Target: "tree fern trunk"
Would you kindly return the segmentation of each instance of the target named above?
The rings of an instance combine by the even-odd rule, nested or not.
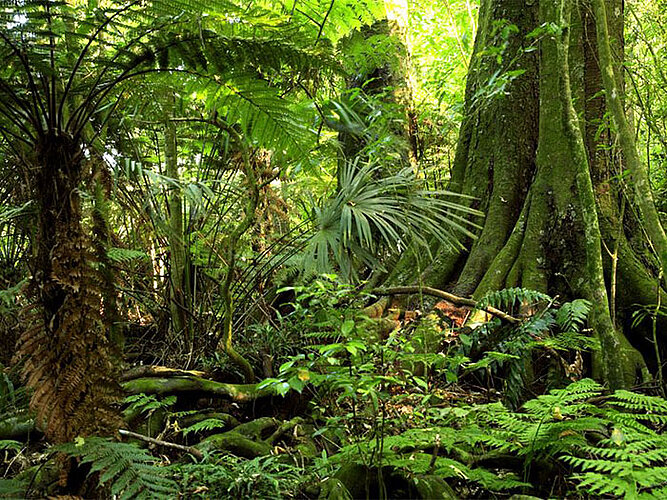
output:
[[[18,354],[24,361],[24,373],[33,392],[30,405],[36,413],[37,423],[51,442],[68,442],[79,436],[97,434],[108,435],[115,432],[121,420],[112,406],[121,392],[114,378],[108,350],[108,343],[101,311],[102,304],[100,279],[89,264],[89,243],[83,232],[81,222],[82,214],[78,192],[83,174],[82,151],[67,135],[48,134],[37,145],[33,164],[35,169],[34,198],[38,204],[38,230],[33,244],[32,277],[29,290],[35,304],[26,313],[28,327],[20,337]]]

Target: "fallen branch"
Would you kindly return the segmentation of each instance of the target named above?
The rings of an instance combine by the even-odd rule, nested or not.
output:
[[[478,307],[478,302],[473,299],[461,297],[432,287],[408,286],[400,287],[382,288],[371,290],[374,295],[380,295],[422,294],[440,298],[451,302],[455,304],[473,307]],[[521,323],[520,319],[512,316],[491,306],[487,306],[487,307],[479,308],[501,319],[513,324]]]
[[[219,382],[193,376],[167,378],[151,377],[139,378],[123,382],[121,387],[129,394],[136,394],[140,393],[153,394],[193,393],[205,393],[211,395],[225,397],[237,402],[248,402],[263,397],[275,395],[275,391],[270,387],[258,389],[257,384],[232,384]]]
[[[184,370],[171,368],[162,366],[148,365],[142,365],[131,368],[123,373],[119,378],[123,381],[146,377],[160,377],[185,376],[193,376],[206,378],[206,373],[202,371],[192,370]]]
[[[119,435],[140,440],[148,443],[163,447],[175,449],[189,453],[201,460],[205,457],[202,452],[196,448],[160,440],[147,436],[123,429],[119,429]]]

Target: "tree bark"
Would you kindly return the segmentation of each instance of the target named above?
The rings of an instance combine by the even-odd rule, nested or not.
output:
[[[104,319],[101,314],[102,302],[100,279],[90,265],[89,241],[83,233],[81,204],[78,193],[84,176],[83,152],[80,145],[66,135],[48,131],[36,144],[32,160],[35,170],[32,187],[38,206],[37,233],[33,239],[32,277],[28,291],[35,304],[25,312],[26,329],[21,333],[16,356],[25,360],[23,368],[28,386],[34,390],[30,404],[36,415],[36,422],[50,441],[57,443],[71,441],[77,436],[114,434],[120,423],[120,416],[113,406],[120,394],[120,389],[114,380]]]
[[[450,190],[476,198],[472,205],[486,214],[483,227],[475,241],[466,241],[471,250],[467,256],[449,252],[441,252],[427,271],[427,281],[442,287],[458,274],[454,291],[457,295],[469,295],[473,293],[489,265],[507,242],[519,216],[535,169],[535,160],[538,138],[538,61],[536,52],[523,52],[528,42],[523,37],[538,25],[538,12],[536,3],[517,0],[482,0],[480,7],[477,33],[466,86],[465,110],[451,176]],[[521,77],[512,81],[505,89],[503,95],[488,96],[493,91],[492,80],[497,74],[520,69],[527,71]],[[493,27],[502,20],[516,26],[519,33],[503,40],[501,30]],[[507,46],[500,58],[483,54],[486,48],[506,42]]]
[[[178,184],[171,188],[167,197],[167,203],[169,215],[167,238],[169,243],[170,261],[170,308],[172,329],[174,334],[185,338],[189,348],[193,348],[192,330],[189,325],[190,299],[190,292],[189,281],[186,275],[188,267],[187,262],[188,255],[185,243],[183,216],[183,204],[178,167],[178,148],[175,122],[171,121],[175,97],[172,95],[167,97],[169,103],[166,114],[164,135],[166,175]]]
[[[441,288],[454,281],[453,292],[478,298],[491,290],[519,286],[569,298],[584,297],[593,303],[589,323],[602,342],[602,350],[594,356],[594,374],[614,387],[629,386],[646,374],[645,362],[615,321],[617,309],[627,317],[629,294],[613,285],[627,281],[638,299],[654,302],[654,287],[643,290],[654,278],[629,241],[630,224],[625,224],[620,192],[611,180],[619,164],[604,154],[599,129],[604,122],[605,102],[595,98],[603,87],[597,59],[598,40],[588,1],[580,3],[578,10],[572,0],[555,1],[483,0],[480,7],[479,26],[466,89],[466,110],[452,174],[451,189],[475,197],[474,205],[486,213],[486,221],[466,254],[442,252],[425,277],[428,284]],[[605,0],[615,16],[611,23],[618,50],[622,54],[622,0]],[[519,77],[508,79],[501,96],[488,96],[501,73],[517,69],[525,70]],[[503,22],[516,26],[516,35],[502,37]],[[500,57],[486,49],[499,43],[506,46]],[[538,35],[540,52],[524,50]],[[621,87],[619,74],[613,85],[619,95]],[[637,346],[643,339],[630,337]],[[609,33],[601,36],[609,44]]]

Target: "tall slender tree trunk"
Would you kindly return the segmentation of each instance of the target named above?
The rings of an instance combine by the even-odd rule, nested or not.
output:
[[[189,323],[189,314],[191,302],[188,274],[188,255],[185,243],[183,212],[183,204],[178,167],[178,153],[176,127],[172,117],[174,95],[168,97],[170,104],[166,115],[164,136],[166,173],[167,177],[175,180],[177,184],[170,189],[167,198],[168,213],[167,236],[169,244],[170,260],[170,272],[169,276],[170,290],[170,303],[171,323],[174,334],[181,336],[187,341],[188,347],[192,349],[192,333]]]

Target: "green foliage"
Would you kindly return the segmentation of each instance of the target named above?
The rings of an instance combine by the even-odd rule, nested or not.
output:
[[[542,302],[548,302],[552,300],[549,296],[543,293],[532,290],[520,288],[509,288],[501,290],[493,291],[488,293],[478,301],[478,308],[482,309],[489,306],[504,310],[511,310],[518,305],[525,305],[529,306],[538,304]]]
[[[167,469],[157,466],[158,460],[144,450],[131,443],[118,442],[107,439],[95,437],[79,438],[74,442],[57,446],[52,450],[64,453],[70,456],[79,458],[82,464],[90,464],[90,473],[99,473],[99,484],[103,487],[108,486],[112,495],[116,496],[121,499],[145,499],[174,497],[178,490],[177,484],[166,475]]]
[[[0,450],[9,450],[18,451],[22,449],[23,445],[23,444],[17,441],[13,440],[0,440]]]
[[[472,332],[462,333],[459,337],[461,342],[460,353],[474,361],[465,367],[466,373],[482,369],[492,376],[501,376],[503,383],[503,393],[507,402],[516,407],[524,400],[526,385],[526,367],[531,366],[534,354],[548,351],[554,362],[559,362],[561,366],[551,366],[552,370],[566,369],[565,378],[571,378],[565,366],[570,364],[567,353],[599,349],[599,342],[587,332],[584,328],[590,305],[587,301],[579,299],[558,305],[552,297],[542,293],[520,288],[512,288],[489,293],[478,302],[478,310],[489,306],[523,316],[522,321],[516,325],[504,325],[498,319],[476,326]]]
[[[20,294],[25,286],[26,280],[22,280],[22,281],[11,287],[1,290],[0,291],[0,313],[6,313],[15,308],[17,298]]]
[[[233,456],[214,454],[206,457],[204,462],[196,464],[183,464],[171,466],[184,494],[193,499],[222,498],[282,499],[293,494],[297,486],[302,480],[302,471],[294,466],[282,462],[279,457],[269,456],[248,460],[240,459]]]
[[[430,238],[434,238],[448,248],[462,248],[459,237],[472,236],[471,230],[476,225],[467,220],[463,215],[480,215],[477,211],[471,209],[454,199],[457,195],[448,192],[427,190],[410,167],[393,174],[380,174],[380,165],[369,163],[360,165],[355,162],[347,162],[340,167],[338,192],[322,206],[314,208],[315,231],[306,248],[305,265],[306,270],[319,273],[328,272],[332,269],[331,257],[345,279],[358,280],[358,268],[362,265],[377,268],[380,264],[379,255],[399,253],[411,245],[428,252]]]
[[[582,299],[578,299],[564,304],[558,309],[556,316],[556,323],[565,331],[581,331],[590,309],[590,303],[587,301]]]
[[[150,258],[145,252],[137,250],[118,248],[114,247],[107,250],[107,256],[112,262],[121,263],[128,263],[137,260],[146,260]]]
[[[369,464],[369,461],[389,467],[402,470],[409,474],[433,474],[448,480],[463,481],[472,486],[482,487],[487,491],[499,492],[515,490],[529,485],[512,473],[495,474],[485,468],[463,463],[460,458],[470,457],[467,439],[471,437],[457,432],[451,427],[435,427],[415,428],[396,435],[386,435],[376,439],[354,443],[344,447],[329,459],[333,464],[340,465],[352,462]],[[433,453],[437,453],[441,450],[446,450],[447,455],[434,458]]]
[[[451,351],[447,356],[427,354],[428,333],[438,326],[427,320],[409,335],[402,331],[392,333],[386,341],[374,337],[370,320],[341,314],[340,303],[350,291],[343,289],[336,292],[330,281],[301,290],[308,300],[297,298],[298,328],[310,327],[313,338],[325,342],[281,365],[279,376],[264,383],[278,387],[280,392],[310,388],[316,393],[312,411],[326,422],[320,433],[343,441],[340,449],[317,460],[315,466],[324,472],[353,462],[370,467],[388,467],[409,474],[435,474],[465,488],[479,488],[491,494],[531,491],[544,494],[543,485],[535,483],[531,470],[565,468],[569,479],[553,485],[564,496],[574,483],[582,493],[625,495],[630,499],[639,494],[658,498],[665,479],[662,463],[667,455],[662,429],[667,420],[667,402],[660,398],[624,391],[606,395],[602,386],[587,378],[527,401],[517,410],[500,402],[462,407],[432,407],[429,377],[420,374],[419,364],[451,372],[467,359]],[[525,290],[513,290],[493,296],[488,302],[507,307],[539,303],[543,307],[518,325],[504,329],[497,351],[488,351],[481,360],[465,365],[468,370],[495,370],[525,363],[525,353],[548,347],[562,352],[596,346],[583,332],[589,304],[580,300],[557,306],[550,297]],[[408,403],[413,407],[409,420],[390,414],[389,407]],[[483,334],[490,336],[498,325],[488,324]],[[510,464],[518,462],[524,464],[517,469]]]
[[[16,416],[27,413],[28,407],[28,397],[25,387],[18,385],[16,380],[13,379],[15,375],[10,372],[0,371],[0,420]]]
[[[520,413],[512,412],[497,404],[475,409],[473,413],[490,427],[491,433],[483,441],[495,448],[525,457],[527,464],[541,460],[559,460],[581,471],[571,476],[581,491],[602,495],[606,493],[635,499],[640,494],[647,498],[662,498],[666,478],[664,465],[666,437],[662,434],[662,426],[667,418],[667,402],[661,398],[623,391],[603,397],[603,388],[592,380],[584,379],[560,390],[555,390],[526,403]]]
[[[203,431],[208,431],[216,429],[220,429],[224,428],[228,426],[228,424],[222,420],[214,418],[207,418],[196,423],[183,429],[182,430],[182,435],[185,437],[190,434],[195,433],[199,433]]]
[[[25,490],[25,485],[22,481],[11,479],[6,479],[2,478],[4,479],[0,479],[0,498],[19,498],[23,497]]]
[[[128,396],[124,399],[124,403],[128,405],[127,408],[127,412],[136,412],[150,416],[156,411],[162,409],[167,409],[173,406],[176,402],[176,396],[168,396],[162,399],[160,399],[153,395],[141,393]]]

